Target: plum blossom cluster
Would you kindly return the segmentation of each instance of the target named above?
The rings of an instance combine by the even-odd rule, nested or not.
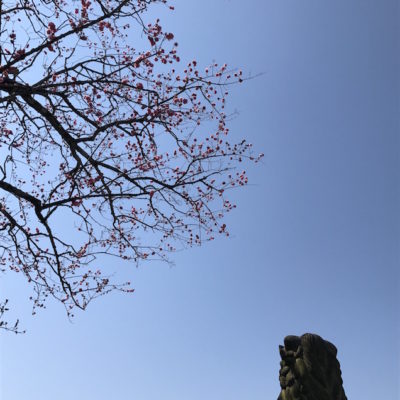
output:
[[[155,259],[167,260],[168,253],[179,247],[198,245],[220,234],[229,235],[223,216],[235,207],[227,197],[231,189],[246,185],[248,180],[245,170],[237,170],[237,165],[247,159],[257,162],[261,156],[254,156],[250,144],[244,140],[234,143],[230,138],[225,105],[229,85],[243,81],[242,71],[230,71],[227,65],[214,64],[202,69],[196,59],[182,66],[174,34],[163,30],[160,20],[144,23],[150,4],[167,2],[154,0],[129,0],[75,1],[53,0],[32,2],[21,0],[17,2],[3,2],[1,12],[2,46],[0,56],[0,150],[3,158],[0,167],[0,263],[2,267],[23,274],[33,288],[32,300],[35,307],[44,307],[47,296],[59,299],[71,316],[74,308],[85,309],[91,300],[112,290],[133,291],[129,282],[117,284],[105,271],[103,254],[137,262]],[[65,224],[59,221],[73,221],[74,234],[67,234]],[[17,22],[24,24],[25,30],[13,30]]]

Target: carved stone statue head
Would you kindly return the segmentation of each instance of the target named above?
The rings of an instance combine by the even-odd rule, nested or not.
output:
[[[340,365],[337,359],[337,350],[334,345],[315,334],[307,333],[301,336],[287,336],[284,340],[284,346],[279,346],[279,350],[282,360],[279,375],[281,390],[278,400],[347,400],[342,384]]]

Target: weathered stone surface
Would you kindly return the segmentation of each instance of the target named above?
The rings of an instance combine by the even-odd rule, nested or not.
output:
[[[315,334],[307,333],[301,336],[287,336],[284,340],[284,346],[279,346],[279,351],[282,358],[279,379],[281,387],[281,392],[277,400],[347,400],[343,387],[343,382],[341,376],[340,364],[337,359],[337,350],[334,345]]]

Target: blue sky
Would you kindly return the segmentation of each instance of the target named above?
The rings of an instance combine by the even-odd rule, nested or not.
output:
[[[13,312],[21,317],[28,332],[25,336],[1,335],[1,400],[62,400],[73,399],[201,400],[258,400],[278,397],[279,345],[287,334],[317,333],[338,346],[346,395],[350,399],[397,399],[400,393],[399,260],[400,216],[399,105],[399,6],[397,1],[347,0],[248,0],[189,0],[172,2],[176,12],[160,12],[166,29],[174,32],[184,58],[196,58],[205,64],[215,59],[243,69],[249,75],[263,74],[234,89],[228,105],[240,113],[231,123],[232,135],[239,140],[245,136],[265,157],[262,165],[249,166],[250,186],[232,195],[239,207],[227,218],[232,237],[174,254],[175,267],[154,263],[137,268],[115,261],[121,276],[130,276],[137,290],[133,296],[113,295],[99,299],[71,324],[60,306],[50,303],[47,310],[31,318],[25,285],[11,276],[4,278],[2,291],[12,299]]]

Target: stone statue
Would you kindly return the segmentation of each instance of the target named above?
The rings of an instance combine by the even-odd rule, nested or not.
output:
[[[336,357],[337,353],[336,347],[331,343],[314,334],[306,333],[300,337],[298,336],[287,336],[284,340],[284,346],[279,346],[279,350],[282,360],[279,375],[281,390],[278,400],[347,400],[342,384],[340,365]]]

